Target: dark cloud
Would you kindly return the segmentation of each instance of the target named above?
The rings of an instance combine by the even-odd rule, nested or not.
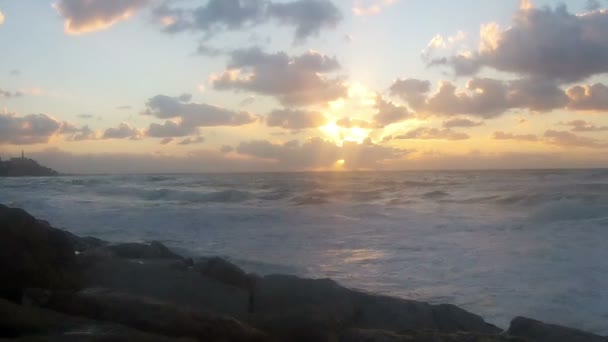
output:
[[[548,130],[544,133],[544,137],[546,142],[564,147],[577,147],[600,148],[608,148],[608,142],[603,141],[596,139],[577,135],[570,132],[564,131]]]
[[[295,27],[295,42],[302,42],[311,36],[318,36],[322,29],[333,28],[342,20],[342,16],[338,8],[331,1],[325,0],[299,0],[285,3],[276,2],[268,4],[268,15],[277,20],[282,24]]]
[[[142,137],[142,133],[136,128],[132,127],[126,123],[121,123],[115,128],[109,128],[105,130],[101,138],[104,139],[129,139],[136,140]]]
[[[534,142],[539,140],[538,136],[537,136],[533,134],[516,134],[500,131],[498,131],[493,133],[492,138],[496,140],[508,140],[525,141]]]
[[[205,142],[205,138],[201,136],[197,136],[195,137],[189,137],[185,139],[184,139],[177,144],[181,145],[186,145],[199,144]]]
[[[411,79],[398,79],[391,85],[390,89],[391,95],[399,97],[414,107],[418,107],[422,105],[426,99],[426,95],[430,92],[431,88],[431,83],[425,80]]]
[[[482,121],[475,121],[465,118],[454,118],[443,122],[443,127],[446,128],[468,127],[475,127],[483,125],[485,123]]]
[[[592,85],[574,86],[567,90],[570,101],[567,107],[574,110],[589,111],[608,111],[608,88],[605,84],[597,83]]]
[[[559,5],[554,8],[549,7],[521,9],[514,15],[511,26],[501,30],[495,23],[482,28],[482,42],[480,50],[470,55],[461,55],[433,61],[432,64],[446,64],[451,66],[457,75],[473,75],[485,67],[521,75],[525,77],[571,82],[583,80],[591,76],[608,72],[608,11],[598,10],[577,15],[569,13],[565,5]]]
[[[375,107],[377,111],[373,118],[375,125],[380,128],[388,126],[392,124],[401,122],[411,118],[414,115],[405,107],[396,105],[390,101],[384,100],[379,94],[376,99]]]
[[[19,76],[23,73],[20,70],[16,69],[12,69],[9,73],[10,76]]]
[[[561,124],[564,125],[569,126],[571,127],[571,131],[578,132],[601,132],[608,131],[608,126],[597,126],[593,124],[583,120],[576,120],[568,122]]]
[[[484,118],[491,118],[499,116],[512,109],[527,109],[533,111],[543,112],[565,107],[568,102],[568,98],[564,91],[553,82],[534,79],[526,79],[507,81],[485,78],[475,78],[467,82],[465,91],[459,90],[453,83],[446,81],[440,82],[437,92],[431,94],[423,93],[427,88],[422,86],[414,94],[409,89],[397,86],[403,83],[394,83],[392,87],[392,93],[406,100],[413,98],[413,102],[409,102],[410,106],[420,112],[424,112],[435,115],[469,115]]]
[[[185,126],[180,123],[178,123],[169,120],[162,124],[152,123],[146,131],[146,136],[151,137],[161,138],[180,137],[188,136],[197,132],[197,128],[190,126]]]
[[[173,142],[175,139],[171,137],[167,137],[167,138],[162,139],[160,143],[162,145],[167,145]]]
[[[16,114],[8,113],[0,113],[0,144],[6,144],[23,145],[45,143],[49,142],[52,137],[60,132],[63,124],[47,114],[32,114],[24,116],[20,116]]]
[[[339,70],[340,66],[335,57],[330,57],[316,52],[310,51],[299,56],[292,57],[283,52],[268,54],[255,47],[247,49],[233,51],[228,65],[228,69],[213,81],[213,85],[216,90],[226,90],[249,91],[254,93],[276,97],[279,102],[286,106],[302,106],[331,101],[347,95],[347,89],[340,77],[330,78],[326,74]]]
[[[99,30],[107,28],[118,22],[126,19],[138,10],[143,8],[150,3],[150,0],[60,0],[53,5],[58,12],[65,19],[65,32],[73,34],[80,34]]]
[[[172,97],[164,95],[158,95],[149,99],[146,104],[146,109],[143,114],[153,116],[162,119],[166,119],[181,118],[180,125],[182,129],[201,127],[222,126],[239,126],[249,124],[254,122],[258,119],[253,115],[247,112],[241,111],[234,111],[211,105],[206,104],[190,103],[191,96],[187,93],[178,97]]]
[[[350,168],[369,168],[378,166],[384,161],[399,158],[411,152],[409,151],[376,145],[369,138],[362,143],[345,142],[343,146],[339,146],[330,141],[317,137],[308,139],[303,143],[292,141],[281,144],[274,144],[265,140],[246,142],[239,144],[236,150],[239,154],[270,160],[285,168],[294,170],[301,169],[329,168],[335,165],[337,161],[344,160],[344,165]]]
[[[405,134],[393,137],[393,139],[408,139],[431,140],[449,140],[453,141],[460,140],[466,140],[470,138],[468,134],[459,132],[456,132],[446,128],[443,129],[433,128],[420,127],[409,131]]]
[[[298,0],[287,2],[276,2],[265,0],[210,0],[204,5],[193,8],[184,8],[172,7],[167,3],[154,9],[154,14],[165,27],[165,31],[172,33],[180,32],[186,30],[201,31],[210,36],[220,32],[246,29],[273,21],[285,26],[294,27],[295,31],[294,41],[300,43],[313,36],[318,36],[322,29],[333,28],[342,20],[342,16],[338,8],[330,0]]]
[[[321,113],[316,111],[287,109],[282,109],[280,110],[274,110],[265,117],[266,125],[270,127],[281,127],[287,129],[296,130],[319,127],[325,125],[328,121],[326,117]]]

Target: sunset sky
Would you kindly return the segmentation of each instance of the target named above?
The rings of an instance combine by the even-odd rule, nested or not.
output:
[[[62,172],[89,173],[114,172],[187,172],[406,169],[608,167],[608,9],[607,1],[427,0],[7,0],[0,0],[0,155],[3,159],[25,153]]]

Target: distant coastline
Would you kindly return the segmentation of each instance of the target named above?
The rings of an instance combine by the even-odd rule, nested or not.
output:
[[[33,159],[25,158],[24,154],[19,158],[12,158],[6,161],[0,160],[0,177],[46,177],[59,175],[59,173],[52,169],[41,165]]]

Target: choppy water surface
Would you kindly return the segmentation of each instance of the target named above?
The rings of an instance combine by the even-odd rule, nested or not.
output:
[[[516,314],[608,334],[608,170],[508,171],[339,173],[87,176],[31,179],[0,179],[0,203],[21,207],[59,227],[81,235],[90,235],[114,241],[160,240],[184,253],[228,256],[245,268],[260,273],[290,273],[311,277],[331,277],[348,286],[426,301],[457,304],[504,328]]]

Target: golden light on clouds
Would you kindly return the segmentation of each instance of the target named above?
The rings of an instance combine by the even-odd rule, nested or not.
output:
[[[352,142],[361,143],[368,138],[371,131],[372,130],[358,127],[350,127],[348,128],[339,126],[335,121],[333,121],[323,126],[319,127],[319,130],[328,138],[332,140],[335,144],[341,145],[345,142]]]
[[[380,13],[387,7],[395,3],[397,0],[355,0],[353,6],[352,11],[354,15],[359,16],[366,16],[375,15]]]
[[[0,11],[0,25],[2,25],[4,23],[5,19],[5,17],[2,11]]]
[[[120,14],[110,17],[105,16],[102,14],[97,15],[94,17],[83,20],[75,21],[68,16],[64,21],[64,32],[71,35],[79,35],[107,29],[119,22],[129,19],[134,13],[136,9],[129,9]],[[51,5],[57,12],[63,15],[65,10],[57,3]]]
[[[521,0],[520,3],[520,9],[523,10],[528,10],[533,8],[533,4],[531,0]]]

